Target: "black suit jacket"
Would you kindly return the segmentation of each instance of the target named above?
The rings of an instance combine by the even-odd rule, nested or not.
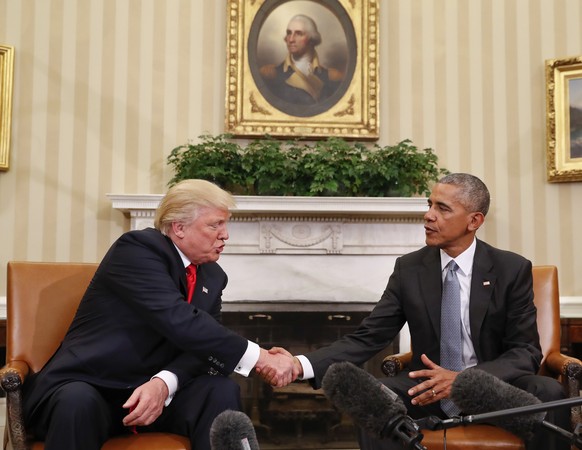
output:
[[[221,295],[228,277],[216,262],[198,266],[196,287],[192,304],[185,303],[186,281],[184,265],[171,240],[156,230],[150,229],[125,233],[112,246],[102,261],[82,300],[72,323],[62,343],[47,365],[25,385],[24,400],[25,416],[30,417],[36,407],[59,386],[73,380],[83,380],[96,386],[118,389],[132,389],[144,383],[161,370],[165,369],[177,374],[180,388],[194,376],[205,373],[229,375],[246,350],[248,344],[247,340],[220,325]]]
[[[517,254],[500,250],[478,240],[474,259],[470,298],[470,321],[471,337],[478,360],[478,367],[508,382],[522,375],[537,373],[542,358],[536,321],[536,310],[533,301],[532,263]],[[413,355],[411,366],[412,370],[425,368],[420,359],[422,352],[438,364],[440,360],[440,310],[442,285],[440,255],[438,247],[425,247],[417,251],[398,258],[386,289],[375,308],[354,333],[346,336],[327,347],[315,351],[306,355],[312,364],[315,372],[314,387],[320,387],[322,378],[330,364],[340,361],[350,361],[356,364],[362,364],[388,345],[395,338],[406,321],[409,325]]]

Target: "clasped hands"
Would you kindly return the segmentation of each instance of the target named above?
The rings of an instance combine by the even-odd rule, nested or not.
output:
[[[286,350],[280,347],[274,347],[267,351],[261,348],[259,359],[255,367],[256,372],[260,375],[263,380],[275,387],[284,387],[297,379],[302,374],[303,370],[299,360]]]

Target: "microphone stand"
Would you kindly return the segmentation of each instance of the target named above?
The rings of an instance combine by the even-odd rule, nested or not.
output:
[[[382,439],[388,437],[398,441],[405,450],[427,450],[427,448],[420,443],[425,436],[420,432],[419,427],[413,419],[405,415],[397,415],[388,422],[381,434]]]
[[[441,419],[435,416],[430,416],[415,421],[420,429],[437,430],[443,430],[459,426],[486,422],[495,419],[520,415],[542,412],[563,407],[570,407],[582,405],[582,397],[571,398],[524,406],[472,415],[461,416],[457,416],[447,419]],[[582,448],[581,429],[577,426],[574,433],[572,433],[542,419],[541,425],[553,431],[570,440],[571,444],[578,448]]]

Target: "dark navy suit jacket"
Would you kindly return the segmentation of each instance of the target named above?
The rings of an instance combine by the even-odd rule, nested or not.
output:
[[[536,310],[533,300],[533,283],[531,262],[514,253],[497,249],[478,239],[474,258],[469,307],[471,337],[478,360],[478,367],[508,382],[525,374],[534,374],[538,371],[542,356],[536,322]],[[346,336],[327,347],[322,348],[306,355],[312,364],[315,372],[314,386],[320,387],[322,378],[330,364],[340,361],[350,361],[356,364],[362,364],[388,345],[397,335],[406,321],[409,325],[413,354],[411,369],[416,370],[425,368],[420,359],[422,352],[438,365],[440,358],[440,310],[442,286],[440,254],[437,247],[425,247],[397,259],[393,273],[381,298],[371,313],[354,333]]]
[[[197,282],[192,304],[185,303],[186,285],[185,269],[179,254],[170,239],[153,228],[125,233],[112,246],[102,261],[82,300],[72,323],[61,345],[46,366],[25,385],[24,399],[25,417],[29,418],[36,408],[59,386],[72,380],[82,380],[99,387],[119,389],[133,389],[144,383],[161,370],[170,370],[178,376],[179,388],[195,376],[208,373],[228,375],[232,372],[246,350],[247,340],[220,325],[221,293],[227,282],[227,276],[217,263],[199,265],[197,276]]]

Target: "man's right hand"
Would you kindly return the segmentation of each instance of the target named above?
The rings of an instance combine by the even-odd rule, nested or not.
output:
[[[164,381],[160,378],[155,377],[147,382],[136,388],[128,399],[121,407],[129,409],[129,413],[123,418],[123,422],[124,426],[146,426],[151,424],[160,416],[163,411],[165,399],[168,397],[168,388]]]
[[[297,369],[296,360],[288,351],[280,347],[274,347],[268,351],[262,348],[260,350],[260,356],[255,368],[258,374],[267,382],[276,387],[283,387],[294,381],[299,375],[299,370]]]

